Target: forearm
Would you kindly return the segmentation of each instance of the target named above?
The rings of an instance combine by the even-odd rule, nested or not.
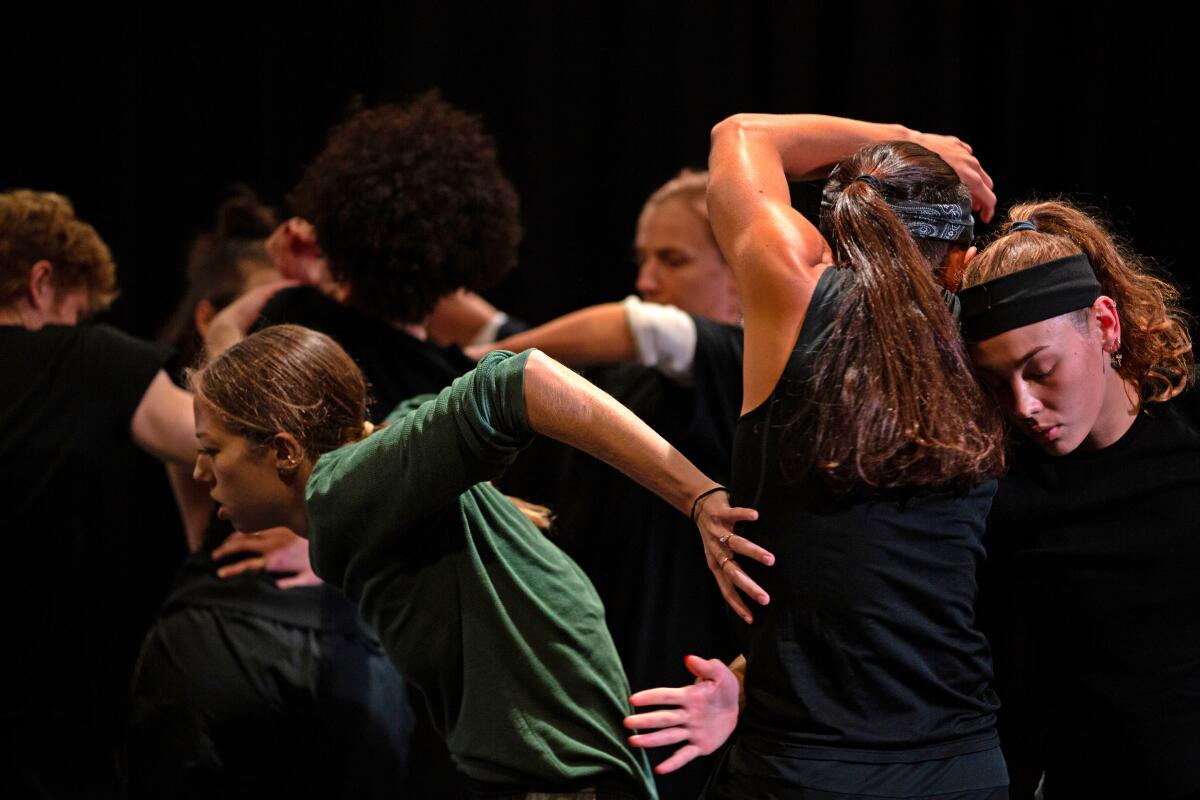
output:
[[[619,470],[660,497],[682,513],[689,514],[694,497],[716,484],[635,415],[611,397],[570,370],[541,353],[534,353],[526,365],[524,391],[526,412],[530,426],[537,432],[588,453]]]
[[[620,303],[608,303],[579,310],[537,327],[496,342],[492,348],[520,352],[533,347],[539,349],[553,358],[564,362],[582,364],[604,364],[634,361],[637,356],[635,341],[627,323],[625,311]]]
[[[168,463],[165,468],[179,509],[189,552],[198,552],[202,546],[204,534],[211,517],[213,506],[207,485],[193,480],[191,467]]]
[[[789,180],[812,180],[825,177],[834,165],[865,145],[877,142],[911,138],[915,132],[900,124],[874,123],[816,114],[775,115],[771,114],[738,114],[721,122],[712,131],[712,147],[723,146],[761,147],[776,154],[781,168]]]
[[[809,180],[826,176],[832,166],[867,143],[910,138],[916,133],[900,125],[882,124],[818,115],[738,114],[720,122],[712,130],[709,168],[708,200],[715,233],[723,249],[731,245],[739,234],[768,217],[791,214],[789,180]]]

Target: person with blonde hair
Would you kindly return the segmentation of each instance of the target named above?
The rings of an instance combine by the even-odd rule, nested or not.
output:
[[[1143,259],[1091,215],[1064,201],[1022,203],[1011,209],[999,235],[967,267],[961,292],[963,330],[976,369],[1021,435],[989,516],[990,580],[983,585],[988,631],[996,648],[1001,733],[1015,798],[1029,798],[1044,773],[1044,799],[1107,797],[1183,798],[1200,795],[1200,541],[1200,408],[1197,404],[1193,345],[1177,287],[1150,272]]]

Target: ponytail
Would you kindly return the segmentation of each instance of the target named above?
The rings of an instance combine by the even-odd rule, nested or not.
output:
[[[790,427],[785,452],[791,454],[797,474],[816,468],[834,489],[914,489],[972,485],[1003,470],[1003,424],[998,412],[986,401],[972,374],[962,343],[931,270],[903,223],[897,218],[881,191],[927,176],[911,163],[914,157],[934,160],[950,175],[942,178],[952,192],[960,185],[952,170],[930,152],[911,153],[894,142],[865,149],[840,167],[864,172],[876,165],[873,179],[855,179],[846,183],[825,217],[836,264],[854,272],[853,280],[838,302],[833,333],[815,357],[809,400]],[[898,179],[882,169],[898,160],[908,168]],[[807,421],[802,433],[797,426],[800,418]]]

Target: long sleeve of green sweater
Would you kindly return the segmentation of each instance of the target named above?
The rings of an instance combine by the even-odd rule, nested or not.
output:
[[[371,437],[320,457],[309,480],[307,496],[311,561],[318,576],[343,589],[379,635],[392,662],[420,691],[460,770],[484,784],[544,791],[614,784],[646,797],[655,794],[646,758],[625,743],[620,721],[628,711],[628,686],[605,622],[602,606],[589,580],[572,560],[540,532],[488,480],[498,476],[532,438],[524,403],[524,368],[529,356],[496,352],[429,401],[403,404]]]

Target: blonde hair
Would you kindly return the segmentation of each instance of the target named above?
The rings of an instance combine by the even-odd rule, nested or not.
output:
[[[1182,392],[1195,381],[1195,362],[1188,315],[1180,305],[1180,292],[1174,285],[1152,274],[1143,258],[1122,242],[1104,224],[1066,200],[1053,200],[1020,204],[1009,210],[1004,233],[992,241],[967,267],[963,281],[964,288],[1065,256],[1081,254],[1088,256],[1104,294],[1114,300],[1121,325],[1122,364],[1116,368],[1122,377],[1137,384],[1142,402],[1163,402]],[[1036,230],[1006,230],[1020,221],[1032,222]]]
[[[0,194],[0,303],[11,303],[26,290],[33,265],[44,259],[53,265],[51,281],[55,288],[67,290],[84,287],[88,293],[90,310],[97,311],[108,307],[117,296],[115,264],[108,248],[91,225],[78,219],[71,203],[66,197],[55,193],[20,189]]]

